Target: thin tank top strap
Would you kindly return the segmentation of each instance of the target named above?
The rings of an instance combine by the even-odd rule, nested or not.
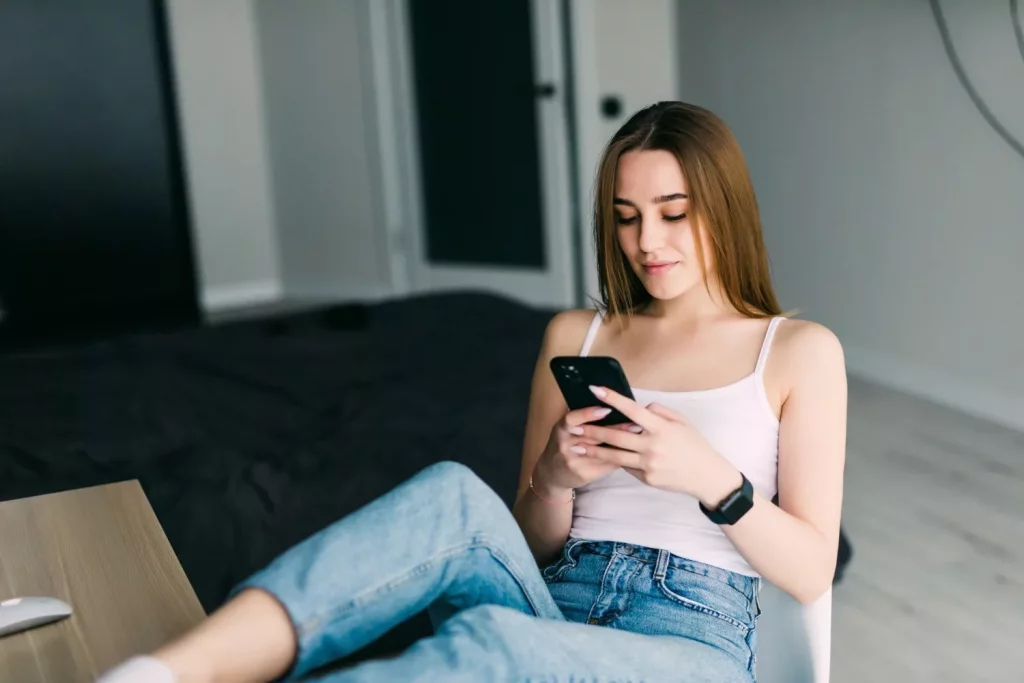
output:
[[[601,322],[603,318],[602,312],[598,310],[593,319],[583,343],[579,356],[587,356],[600,327]]]
[[[781,316],[775,316],[770,322],[763,342],[760,351],[755,370],[755,375],[761,375],[763,373],[770,350],[771,345],[778,326],[784,318]]]

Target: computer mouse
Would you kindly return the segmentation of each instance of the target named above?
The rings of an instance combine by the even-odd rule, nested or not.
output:
[[[69,617],[72,613],[72,608],[66,603],[55,598],[47,597],[22,597],[0,601],[0,637],[19,632],[50,623]]]

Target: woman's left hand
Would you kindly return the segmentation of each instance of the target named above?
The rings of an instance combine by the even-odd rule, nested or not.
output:
[[[738,470],[712,447],[710,443],[681,415],[655,402],[645,407],[624,396],[604,387],[593,387],[591,391],[607,405],[619,411],[642,429],[642,433],[588,424],[584,426],[584,436],[608,446],[586,446],[587,455],[617,464],[644,483],[657,488],[689,494],[709,507],[716,507],[723,498],[740,486],[742,479]]]

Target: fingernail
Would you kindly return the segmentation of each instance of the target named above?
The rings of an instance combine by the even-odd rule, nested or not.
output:
[[[573,452],[582,455],[586,453],[586,449],[584,447],[580,446],[573,446],[569,449]]]
[[[605,390],[601,388],[596,386],[590,385],[589,388],[598,398],[605,398],[606,394]]]
[[[627,430],[633,433],[639,434],[643,432],[643,428],[638,425],[631,425],[627,427]]]
[[[602,418],[610,414],[611,410],[610,408],[599,408],[594,411],[594,416],[598,419]]]
[[[572,434],[577,435],[584,435],[584,428],[579,426],[571,426],[568,431]]]

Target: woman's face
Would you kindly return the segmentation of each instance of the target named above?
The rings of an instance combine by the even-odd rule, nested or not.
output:
[[[690,204],[682,171],[676,158],[669,152],[660,150],[630,151],[621,156],[618,165],[614,200],[619,244],[634,271],[652,297],[662,300],[674,299],[703,284],[703,275],[697,254],[695,240],[703,238],[704,233],[690,215]],[[702,245],[706,259],[711,257],[710,246],[706,239]]]

